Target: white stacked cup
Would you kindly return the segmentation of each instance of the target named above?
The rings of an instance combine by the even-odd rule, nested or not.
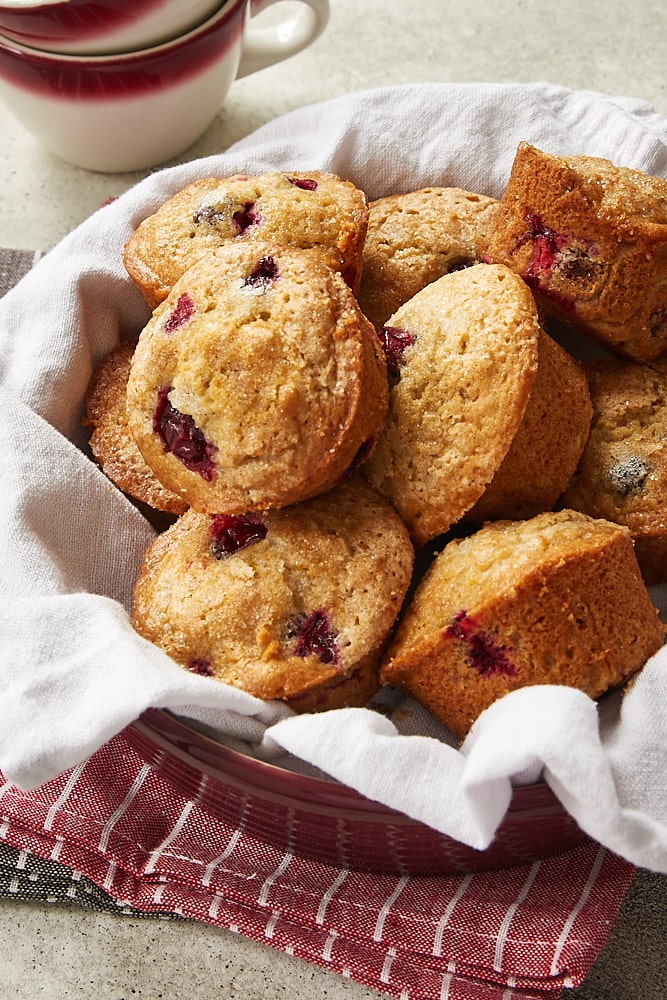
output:
[[[303,8],[295,12],[286,4],[287,16],[267,28],[253,25],[253,17],[281,0],[0,0],[0,98],[44,147],[65,160],[91,170],[110,172],[138,170],[157,165],[183,152],[205,131],[217,114],[234,80],[299,53],[323,32],[329,17],[329,0],[300,0]]]

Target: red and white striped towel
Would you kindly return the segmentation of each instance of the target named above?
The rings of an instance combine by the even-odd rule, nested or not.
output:
[[[14,847],[59,862],[87,876],[118,901],[148,912],[171,912],[225,928],[327,968],[399,1000],[542,1000],[581,983],[606,939],[634,873],[634,867],[589,839],[568,853],[501,871],[452,876],[378,874],[339,868],[295,854],[289,847],[287,828],[283,847],[267,843],[248,832],[242,813],[229,820],[209,807],[216,799],[215,778],[200,771],[199,781],[178,779],[187,765],[164,749],[148,758],[127,729],[81,764],[32,791],[22,791],[7,781],[0,785],[0,839]]]

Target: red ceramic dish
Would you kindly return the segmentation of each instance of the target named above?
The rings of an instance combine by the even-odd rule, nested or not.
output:
[[[194,797],[200,788],[202,772],[208,776],[206,806],[257,839],[336,867],[366,871],[420,875],[455,874],[505,868],[565,851],[583,842],[587,838],[544,783],[516,788],[507,813],[491,845],[484,851],[475,850],[334,781],[304,776],[249,757],[214,742],[165,712],[150,710],[128,730],[128,737],[147,762],[159,765],[160,771],[182,794]]]

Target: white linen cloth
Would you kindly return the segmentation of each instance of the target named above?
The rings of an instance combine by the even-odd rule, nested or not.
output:
[[[157,172],[93,215],[39,261],[29,274],[0,302],[0,538],[0,767],[8,780],[30,789],[84,759],[148,707],[168,708],[249,744],[258,754],[292,754],[366,794],[476,848],[486,848],[508,805],[512,782],[544,778],[586,832],[633,863],[667,873],[667,648],[655,656],[623,699],[614,695],[598,706],[580,692],[560,687],[533,687],[510,694],[484,713],[460,750],[437,738],[425,713],[408,713],[409,730],[401,734],[391,720],[364,708],[301,716],[185,671],[131,629],[128,616],[134,579],[154,531],[84,454],[86,436],[80,425],[83,395],[93,367],[121,338],[138,332],[150,314],[122,267],[121,250],[134,227],[170,195],[197,177],[274,169],[327,169],[351,179],[373,197],[430,185],[456,185],[494,196],[502,194],[517,144],[524,139],[552,153],[587,153],[667,178],[667,121],[643,102],[548,85],[422,84],[354,94],[292,112],[258,130],[225,153]],[[652,588],[653,601],[667,614],[667,587]]]

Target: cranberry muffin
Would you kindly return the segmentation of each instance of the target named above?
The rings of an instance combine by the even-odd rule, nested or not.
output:
[[[381,679],[410,693],[459,738],[463,738],[479,715],[496,700],[519,687],[538,684],[563,685],[578,688],[594,699],[630,678],[663,644],[665,631],[642,580],[628,528],[565,509],[544,513],[526,521],[489,523],[467,539],[450,541],[430,566],[401,621],[381,666]]]
[[[487,247],[497,200],[455,187],[432,187],[385,197],[370,203],[367,237],[364,244],[362,273],[358,296],[361,308],[378,330],[397,309],[426,285],[445,274],[482,261]]]
[[[567,324],[614,353],[639,362],[650,362],[667,349],[667,180],[613,164],[606,159],[583,156],[559,157],[546,153],[525,142],[519,145],[505,192],[495,214],[488,250],[488,259],[511,267],[527,281],[547,310]]]
[[[254,241],[221,247],[187,270],[141,332],[132,363],[127,389],[128,423],[143,457],[162,484],[200,512],[237,514],[289,505],[331,489],[371,451],[387,414],[388,396],[386,365],[379,340],[343,279],[312,251]]]
[[[351,183],[333,174],[321,171],[299,172],[266,172],[257,176],[237,175],[225,178],[204,178],[189,185],[165,202],[156,212],[141,223],[127,242],[124,251],[124,266],[152,309],[161,302],[179,277],[194,263],[226,242],[236,244],[255,240],[285,243],[303,248],[320,248],[330,265],[340,270],[350,287],[356,290],[360,276],[362,251],[368,222],[368,202],[365,194]]]
[[[538,360],[537,373],[521,423],[502,462],[480,498],[463,519],[464,523],[480,526],[484,521],[499,519],[524,519],[554,508],[576,469],[588,439],[593,410],[586,375],[581,365],[545,332],[541,332],[538,341]]]
[[[406,529],[390,505],[356,475],[326,495],[279,511],[239,516],[200,514],[190,510],[149,548],[135,590],[133,625],[139,633],[162,648],[184,668],[242,689],[262,699],[281,699],[300,712],[365,704],[379,688],[378,665],[412,577],[413,552]]]
[[[405,521],[418,548],[451,528],[479,499],[501,465],[524,416],[537,373],[540,328],[536,304],[528,286],[509,269],[501,265],[478,264],[433,281],[397,310],[382,330],[392,382],[388,418],[373,454],[362,470],[367,479],[392,502]]]
[[[563,504],[595,517],[602,517],[626,526],[634,539],[636,552],[646,582],[652,584],[667,581],[667,362],[642,365],[620,359],[608,358],[586,363],[594,414],[589,437],[578,467],[563,496]]]

